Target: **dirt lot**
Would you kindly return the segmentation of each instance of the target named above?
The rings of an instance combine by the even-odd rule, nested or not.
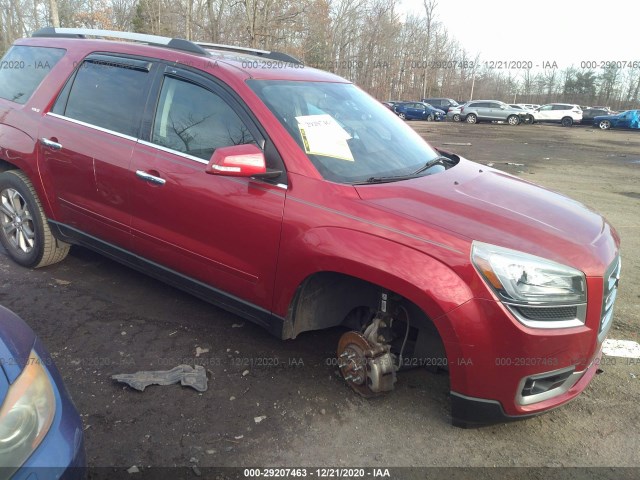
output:
[[[190,467],[197,465],[204,477],[211,476],[206,467],[234,466],[503,467],[521,466],[636,467],[630,470],[574,470],[572,478],[640,478],[640,366],[621,358],[609,358],[603,372],[578,399],[560,409],[529,420],[474,430],[456,429],[449,424],[448,383],[446,375],[417,370],[400,375],[395,393],[370,401],[356,397],[337,376],[330,363],[340,330],[306,333],[294,341],[279,341],[250,323],[79,247],[63,263],[33,272],[20,268],[0,254],[0,303],[18,312],[34,329],[53,354],[84,421],[89,462],[94,467],[115,467],[108,476],[125,475],[130,466],[184,466],[196,478]],[[621,234],[623,266],[621,286],[611,338],[639,341],[640,279],[640,132],[601,131],[583,127],[480,125],[412,122],[412,126],[435,146],[496,167],[571,196],[605,215]],[[201,394],[181,386],[149,387],[143,394],[111,381],[110,374],[169,368],[183,362],[204,364],[209,372],[209,390]],[[519,469],[518,478],[543,478],[539,470]],[[496,471],[474,471],[474,478],[492,478]],[[196,359],[196,347],[210,349]],[[423,470],[419,478],[435,478]],[[456,479],[457,470],[445,474]],[[408,470],[395,478],[407,478]]]

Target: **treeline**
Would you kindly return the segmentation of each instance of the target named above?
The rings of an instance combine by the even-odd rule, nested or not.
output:
[[[583,105],[606,105],[616,109],[639,107],[640,65],[609,64],[605,69],[558,68],[553,66],[542,69],[524,62],[515,69],[503,68],[511,65],[496,65],[470,53],[455,40],[438,17],[437,0],[425,0],[422,15],[404,17],[400,12],[398,0],[0,0],[0,47],[4,52],[13,41],[47,25],[124,30],[217,43],[233,44],[286,52],[300,58],[305,64],[334,72],[353,81],[379,99],[409,100],[425,97],[449,97],[459,100],[486,98],[521,103],[573,102]]]

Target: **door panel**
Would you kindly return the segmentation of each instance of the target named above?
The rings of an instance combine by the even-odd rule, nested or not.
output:
[[[51,111],[43,118],[39,131],[38,162],[41,173],[53,193],[52,203],[57,220],[110,243],[126,248],[130,247],[129,165],[140,127],[141,113],[144,107],[151,63],[135,59],[96,54],[88,57],[70,78]]]
[[[268,310],[271,306],[286,189],[280,186],[248,178],[225,177],[204,173],[211,154],[219,147],[257,142],[255,132],[236,112],[222,92],[208,84],[199,85],[186,78],[180,78],[175,69],[164,77],[149,141],[141,141],[136,145],[129,174],[132,180],[131,201],[133,249],[139,255]]]
[[[131,199],[133,249],[139,255],[246,300],[265,309],[270,310],[285,196],[282,188],[255,180],[224,177],[205,173],[206,162],[201,162],[159,149],[142,141],[136,148],[130,174],[134,180]],[[135,174],[139,171],[147,172],[165,181],[162,185],[147,181]]]
[[[130,180],[128,173],[135,140],[114,135],[52,115],[46,115],[41,124],[39,137],[56,142],[62,146],[58,151],[39,143],[39,157],[40,169],[48,178],[48,182],[55,198],[51,199],[56,206],[57,220],[87,233],[123,247],[128,247],[130,234],[129,227],[130,220],[128,192]]]

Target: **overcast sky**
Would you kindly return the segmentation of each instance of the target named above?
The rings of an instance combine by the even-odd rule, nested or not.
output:
[[[481,60],[533,61],[534,66],[547,61],[557,61],[559,69],[573,65],[579,68],[582,61],[593,61],[598,62],[612,60],[640,61],[640,4],[635,1],[623,0],[608,0],[604,2],[565,0],[537,0],[525,2],[516,0],[438,0],[436,11],[437,18],[468,52],[481,54]],[[423,0],[402,0],[406,13],[424,13]]]

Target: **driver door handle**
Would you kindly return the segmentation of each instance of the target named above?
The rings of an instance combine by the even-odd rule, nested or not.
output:
[[[159,185],[164,185],[166,182],[166,180],[162,178],[152,175],[146,172],[141,170],[137,170],[135,175],[139,178],[154,184]]]
[[[47,147],[52,149],[55,150],[59,150],[63,149],[61,144],[43,137],[43,138],[40,139],[40,143]]]

